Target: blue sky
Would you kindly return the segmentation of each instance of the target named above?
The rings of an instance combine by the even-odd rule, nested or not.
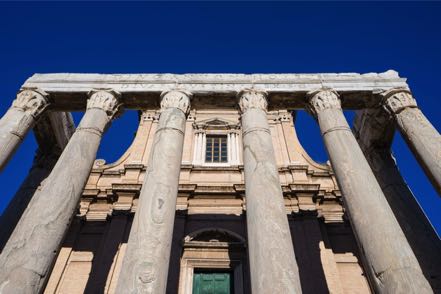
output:
[[[0,2],[0,116],[5,113],[21,84],[34,73],[67,72],[126,73],[170,72],[174,73],[215,72],[248,73],[382,72],[391,69],[398,71],[408,82],[422,110],[437,129],[441,129],[440,93],[441,75],[441,2],[337,3],[326,2],[220,3],[211,2],[101,3],[8,3]],[[437,230],[441,234],[441,199],[434,190],[401,137],[396,135],[393,146],[394,153],[405,178]],[[4,209],[30,168],[36,145],[33,135],[29,135],[1,175],[0,213]],[[112,125],[102,142],[98,156],[110,162],[117,159],[129,145],[137,126],[136,112],[130,111]],[[301,142],[313,158],[319,161],[327,161],[326,155],[317,125],[306,113],[299,113],[297,126]],[[76,122],[80,120],[82,113],[74,113]]]

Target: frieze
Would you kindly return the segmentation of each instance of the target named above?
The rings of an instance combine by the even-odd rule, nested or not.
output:
[[[331,74],[54,74],[37,74],[28,79],[23,86],[30,87],[39,87],[45,91],[66,92],[81,92],[88,91],[94,88],[110,88],[122,92],[159,92],[181,86],[194,94],[213,92],[238,92],[245,88],[253,88],[267,91],[288,92],[296,91],[307,92],[318,88],[329,87],[341,91],[375,91],[379,92],[398,87],[408,88],[405,78],[400,78],[396,72],[390,71],[384,73],[357,74],[353,73]]]

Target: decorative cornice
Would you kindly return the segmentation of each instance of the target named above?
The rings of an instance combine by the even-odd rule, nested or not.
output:
[[[17,95],[16,99],[12,102],[12,108],[18,108],[30,114],[35,117],[39,116],[45,111],[49,104],[48,94],[41,90],[34,88],[23,88]]]
[[[120,93],[111,89],[93,89],[88,93],[89,97],[87,101],[87,109],[91,109],[96,108],[104,110],[110,118],[112,118],[120,113],[121,107],[120,99],[121,95]]]
[[[412,108],[418,108],[416,101],[409,90],[405,88],[396,88],[384,92],[381,94],[384,98],[383,99],[383,106],[386,111],[391,114],[396,114],[400,112],[404,109],[409,107]]]
[[[190,108],[190,101],[192,97],[191,93],[184,90],[168,90],[170,91],[165,91],[161,93],[161,101],[160,106],[161,104],[161,110],[165,110],[167,108],[177,108],[184,112],[187,116],[189,114]]]
[[[331,89],[322,89],[314,91],[307,93],[308,101],[306,108],[315,116],[319,113],[327,109],[341,109],[341,103],[339,94],[335,91]]]
[[[259,109],[265,111],[267,111],[268,105],[267,96],[268,96],[267,92],[261,90],[249,89],[245,89],[236,94],[239,99],[239,106],[242,113],[245,113],[247,110],[252,109]]]

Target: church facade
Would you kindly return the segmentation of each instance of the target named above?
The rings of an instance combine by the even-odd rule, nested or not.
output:
[[[1,148],[0,165],[4,166],[19,142],[14,136],[22,137],[33,127],[39,146],[33,168],[0,220],[5,228],[1,236],[0,275],[0,293],[177,293],[181,294],[316,293],[439,293],[441,289],[441,245],[438,237],[399,172],[389,148],[395,131],[400,131],[438,191],[441,183],[441,168],[436,159],[441,153],[441,137],[419,110],[406,82],[393,71],[379,74],[279,74],[270,75],[200,74],[177,75],[165,74],[124,75],[52,74],[35,75],[26,81],[13,104],[0,122]],[[101,136],[124,108],[138,110],[139,125],[131,145],[117,161],[109,163],[95,157]],[[297,137],[296,114],[297,109],[307,109],[319,125],[330,160],[325,163],[314,162]],[[69,111],[87,109],[79,126],[74,126]],[[343,108],[357,111],[351,130],[343,114]]]

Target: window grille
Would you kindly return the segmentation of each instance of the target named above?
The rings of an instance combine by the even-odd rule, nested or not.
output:
[[[206,143],[205,162],[212,163],[224,163],[228,162],[228,155],[227,136],[219,135],[207,135],[206,138]]]

